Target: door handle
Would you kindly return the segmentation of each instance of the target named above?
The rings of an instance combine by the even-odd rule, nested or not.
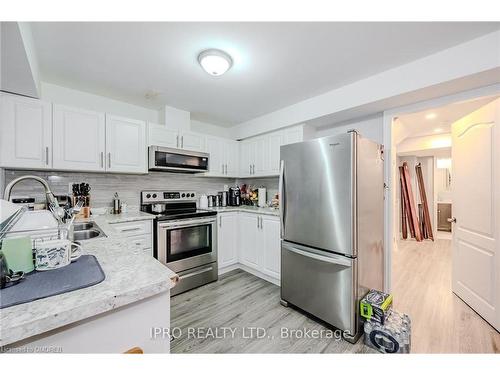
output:
[[[447,218],[447,222],[452,223],[456,223],[457,221],[458,220],[454,217],[450,218]]]
[[[111,154],[109,151],[108,156],[108,167],[111,168]]]
[[[284,197],[284,162],[282,159],[280,162],[279,184],[278,188],[279,202],[280,223],[281,231],[281,236],[283,239],[284,235],[284,212],[285,208]]]
[[[345,257],[339,255],[331,254],[327,255],[323,255],[304,249],[303,251],[300,246],[292,246],[286,243],[282,243],[282,247],[289,251],[305,257],[328,263],[346,267],[353,267],[353,261],[351,258]]]

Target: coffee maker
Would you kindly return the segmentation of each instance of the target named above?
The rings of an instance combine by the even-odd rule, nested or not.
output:
[[[228,206],[240,206],[241,204],[240,189],[237,185],[236,187],[230,187],[229,190]]]

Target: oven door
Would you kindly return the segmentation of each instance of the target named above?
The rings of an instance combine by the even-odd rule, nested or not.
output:
[[[158,260],[175,272],[179,272],[217,261],[217,238],[216,217],[211,218],[178,220],[158,223],[157,239],[158,243]]]
[[[206,153],[154,146],[150,146],[149,151],[149,170],[161,170],[175,172],[184,172],[195,173],[208,171],[209,167],[209,154]]]

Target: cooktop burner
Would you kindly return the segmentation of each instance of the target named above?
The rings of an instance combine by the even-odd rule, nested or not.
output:
[[[156,215],[158,221],[183,219],[199,217],[214,216],[218,213],[214,211],[196,209],[196,193],[191,191],[143,191],[141,194],[141,211]]]

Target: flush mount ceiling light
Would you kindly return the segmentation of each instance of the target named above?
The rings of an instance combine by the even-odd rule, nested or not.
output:
[[[426,115],[425,118],[429,120],[435,119],[437,116],[437,114],[435,113],[430,113]]]
[[[198,56],[198,61],[204,70],[209,74],[215,76],[219,76],[223,74],[231,68],[233,62],[231,56],[225,52],[221,50],[215,49],[209,49],[201,52]]]

